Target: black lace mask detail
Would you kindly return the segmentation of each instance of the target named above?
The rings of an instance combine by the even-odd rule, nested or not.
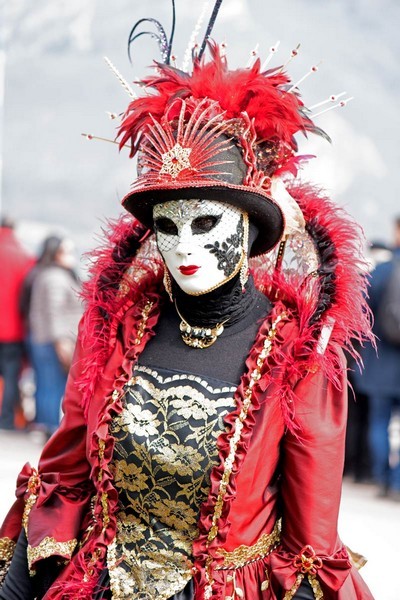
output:
[[[216,241],[212,244],[206,244],[204,247],[210,251],[210,253],[215,255],[218,261],[218,269],[223,271],[226,277],[230,276],[234,271],[242,255],[242,249],[244,229],[243,220],[243,214],[237,224],[236,232],[227,238],[220,245],[220,241]]]

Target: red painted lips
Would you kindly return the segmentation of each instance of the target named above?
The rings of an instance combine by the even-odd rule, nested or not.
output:
[[[183,266],[179,267],[179,270],[182,274],[187,276],[195,274],[199,269],[201,267],[194,265],[190,265],[186,266]]]

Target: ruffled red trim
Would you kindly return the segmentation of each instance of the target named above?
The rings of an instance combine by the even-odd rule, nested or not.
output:
[[[217,445],[219,452],[219,464],[214,467],[210,475],[211,485],[209,496],[201,508],[199,523],[199,535],[193,544],[196,589],[202,598],[208,583],[206,573],[206,565],[212,556],[212,566],[216,567],[224,558],[215,551],[223,545],[230,529],[229,513],[236,494],[236,479],[248,451],[255,423],[255,414],[260,407],[264,391],[272,380],[272,370],[274,374],[274,381],[277,376],[278,371],[277,367],[282,366],[283,355],[279,350],[279,346],[283,343],[282,328],[278,324],[278,331],[273,343],[271,352],[264,362],[261,373],[261,379],[255,383],[252,389],[252,398],[237,446],[235,457],[226,492],[223,497],[223,504],[222,513],[217,523],[218,532],[215,538],[209,543],[208,537],[212,524],[213,516],[219,493],[219,489],[225,468],[225,463],[230,451],[230,441],[234,432],[234,425],[243,407],[245,391],[249,387],[251,373],[256,366],[258,358],[271,325],[277,317],[283,313],[283,307],[279,302],[261,326],[255,342],[246,361],[246,370],[235,393],[236,409],[228,414],[224,420],[228,431],[218,436]],[[223,590],[220,583],[214,582],[212,598],[220,598]],[[286,405],[283,396],[281,402],[283,413],[291,414],[291,407]]]

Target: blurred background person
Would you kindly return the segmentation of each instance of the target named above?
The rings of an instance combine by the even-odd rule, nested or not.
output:
[[[372,475],[369,441],[369,412],[368,399],[367,395],[360,390],[358,384],[358,378],[356,372],[359,368],[352,357],[348,356],[348,365],[349,369],[348,374],[349,389],[348,398],[348,416],[346,434],[345,461],[344,475],[352,478],[355,483],[370,483]]]
[[[347,356],[349,369],[348,373],[349,389],[348,423],[347,422],[346,439],[345,466],[344,474],[351,477],[355,483],[370,483],[372,479],[372,472],[369,442],[369,408],[368,397],[359,387],[360,372],[359,368],[352,357]],[[366,250],[366,257],[369,274],[379,264],[390,260],[392,256],[392,251],[384,242],[378,241],[373,241],[368,246]],[[362,353],[362,348],[358,347],[358,351]]]
[[[19,297],[23,280],[27,272],[33,264],[33,260],[25,251],[15,236],[13,222],[6,217],[1,220],[0,229],[0,261],[1,267],[0,286],[0,374],[2,381],[2,387],[0,391],[0,429],[15,430],[15,416],[20,401],[18,383],[23,360],[23,347],[24,333],[23,320],[19,310]]]
[[[389,496],[400,503],[400,456],[399,449],[391,453],[389,433],[389,425],[396,409],[400,407],[400,217],[396,217],[394,225],[394,245],[391,259],[376,265],[371,275],[370,298],[369,303],[374,315],[374,331],[377,337],[377,355],[371,345],[367,345],[363,351],[365,369],[361,377],[357,377],[358,388],[368,396],[370,421],[369,428],[369,437],[373,477],[379,488],[379,496]]]
[[[20,309],[20,313],[23,319],[26,336],[26,341],[29,354],[30,356],[30,335],[29,318],[31,303],[33,283],[36,278],[43,269],[54,264],[54,260],[62,240],[60,236],[51,235],[44,240],[38,256],[36,262],[28,272],[23,281],[19,301]]]
[[[74,264],[73,245],[69,240],[51,235],[45,242],[40,261],[28,278],[24,291],[25,297],[23,301],[29,305],[29,342],[35,378],[36,391],[35,396],[36,405],[35,428],[41,429],[47,435],[51,435],[58,426],[60,418],[60,406],[73,353],[79,320],[82,312],[81,304],[78,297],[79,283],[73,268]]]

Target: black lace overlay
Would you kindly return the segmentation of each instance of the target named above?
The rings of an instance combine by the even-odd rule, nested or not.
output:
[[[210,251],[210,253],[215,255],[218,261],[218,269],[223,271],[226,277],[230,276],[234,271],[242,255],[242,249],[244,229],[243,220],[243,214],[237,224],[236,232],[228,237],[221,244],[218,240],[211,244],[206,244],[204,247]]]
[[[107,559],[113,598],[120,600],[166,600],[183,589],[192,578],[192,545],[198,534],[197,525],[200,507],[209,495],[211,469],[218,463],[217,437],[226,430],[224,416],[235,408],[234,394],[236,387],[222,381],[181,372],[136,364],[131,378],[124,389],[123,410],[112,420],[111,431],[115,441],[113,458],[110,467],[118,493],[119,505],[115,540],[108,546]]]

